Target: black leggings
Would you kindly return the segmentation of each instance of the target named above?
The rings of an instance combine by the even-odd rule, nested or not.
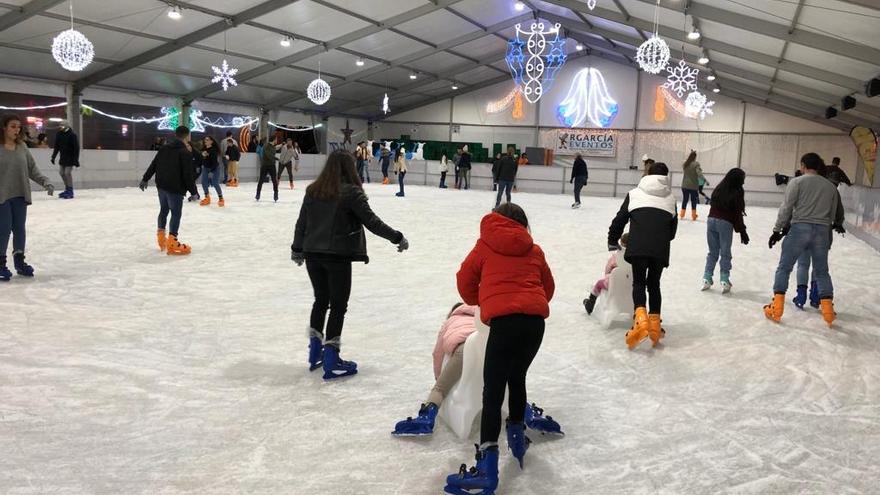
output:
[[[306,266],[313,289],[315,299],[310,318],[310,327],[319,332],[323,332],[328,309],[330,313],[325,334],[325,343],[339,348],[344,319],[351,291],[352,269],[351,261],[328,261],[306,260]]]
[[[287,162],[289,163],[279,165],[278,174],[277,178],[280,183],[281,177],[282,177],[285,170],[288,172],[289,179],[292,183],[294,178],[292,168],[292,162]]]
[[[261,194],[262,186],[267,175],[269,176],[273,186],[274,193],[277,195],[278,191],[278,185],[279,175],[274,165],[270,167],[261,167],[260,171],[260,175],[258,181],[257,192],[256,194],[258,198]]]
[[[545,322],[542,316],[515,314],[493,318],[490,324],[490,332],[487,344],[483,374],[484,382],[480,440],[481,444],[488,442],[497,442],[501,429],[501,409],[505,393],[505,387],[509,389],[508,404],[510,422],[523,422],[527,400],[526,389],[526,374],[541,345],[544,333]]]
[[[664,263],[660,260],[654,258],[642,257],[636,257],[631,259],[631,263],[633,272],[633,303],[636,308],[646,306],[646,288],[650,302],[650,313],[655,314],[661,314],[662,297],[660,286],[660,281],[664,267]]]

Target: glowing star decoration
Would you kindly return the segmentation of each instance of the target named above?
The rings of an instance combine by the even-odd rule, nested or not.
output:
[[[607,86],[600,71],[594,68],[587,68],[581,70],[575,75],[567,96],[557,108],[557,116],[562,123],[570,127],[581,127],[588,122],[597,127],[607,127],[612,123],[618,112],[620,106],[609,94]]]
[[[322,105],[329,101],[331,94],[331,88],[328,83],[319,77],[312,81],[307,88],[307,96],[315,105]]]
[[[682,59],[677,66],[667,66],[665,70],[670,74],[667,77],[667,82],[662,85],[681,98],[686,94],[691,92],[697,90],[697,82],[699,73],[698,69],[689,67]]]
[[[383,113],[387,115],[390,111],[389,102],[389,98],[386,92],[383,99],[382,109]]]
[[[652,74],[658,74],[666,67],[670,57],[670,51],[666,42],[661,38],[656,35],[652,35],[649,39],[640,45],[636,55],[636,59],[640,67],[645,71]]]
[[[179,125],[179,113],[177,109],[172,107],[162,107],[161,110],[163,117],[159,122],[157,128],[159,130],[175,130]]]
[[[561,24],[556,24],[552,29],[545,31],[544,23],[532,23],[529,31],[522,30],[520,24],[516,24],[516,37],[508,43],[506,61],[510,70],[515,83],[520,86],[523,94],[530,103],[535,103],[541,98],[545,91],[551,87],[556,74],[564,64],[567,58],[564,50],[565,38],[560,36],[561,32]],[[547,40],[548,35],[556,35],[551,41]]]
[[[87,67],[93,60],[94,56],[94,45],[81,33],[71,28],[62,32],[55,37],[52,42],[52,54],[54,59],[66,70],[76,72],[81,71]]]
[[[222,61],[221,67],[212,66],[212,69],[214,76],[211,81],[213,83],[220,83],[224,91],[228,90],[229,86],[237,86],[237,83],[234,77],[238,72],[238,68],[231,68],[228,64],[227,59]]]

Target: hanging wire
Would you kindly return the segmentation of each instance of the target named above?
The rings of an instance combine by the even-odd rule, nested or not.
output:
[[[71,24],[71,30],[75,29],[74,28],[74,18],[73,9],[72,0],[70,0],[69,5],[70,16]]]
[[[657,0],[656,3],[653,20],[654,34],[655,37],[659,35],[659,29],[660,7],[660,0]]]

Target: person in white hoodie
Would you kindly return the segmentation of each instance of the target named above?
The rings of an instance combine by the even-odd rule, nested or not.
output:
[[[655,347],[666,333],[661,327],[661,296],[660,281],[663,270],[669,265],[670,245],[676,234],[678,221],[676,213],[676,202],[669,185],[668,168],[663,162],[652,164],[648,174],[641,179],[638,186],[630,191],[610,227],[608,237],[608,251],[620,250],[619,241],[627,224],[631,224],[624,259],[633,266],[633,299],[635,310],[633,326],[624,339],[631,350],[649,336]],[[645,307],[650,306],[650,314]]]

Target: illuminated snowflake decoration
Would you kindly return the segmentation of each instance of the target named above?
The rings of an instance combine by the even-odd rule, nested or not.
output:
[[[652,74],[659,74],[667,65],[670,58],[670,50],[666,42],[655,34],[639,46],[636,56],[636,59],[640,67],[645,71]]]
[[[319,77],[311,82],[307,88],[307,96],[315,105],[322,105],[329,101],[331,94],[331,88],[328,83]]]
[[[52,46],[52,54],[55,60],[66,70],[76,72],[81,71],[87,67],[93,60],[94,56],[94,46],[83,34],[73,29],[69,29],[62,32],[53,39]]]
[[[214,75],[212,79],[212,83],[221,83],[223,90],[227,91],[230,86],[237,86],[237,83],[234,77],[238,72],[238,68],[231,68],[228,64],[227,59],[222,61],[221,67],[212,66],[212,70]]]
[[[389,98],[386,92],[383,99],[382,109],[383,113],[387,115],[390,111],[389,102]]]
[[[686,94],[696,90],[699,71],[699,69],[689,67],[682,59],[676,66],[667,66],[665,70],[669,73],[667,80],[663,87],[667,88],[681,98]]]
[[[697,91],[694,91],[689,94],[685,102],[685,108],[687,113],[695,116],[699,116],[702,121],[708,115],[714,115],[712,108],[716,102],[712,101],[709,101],[705,95]]]

